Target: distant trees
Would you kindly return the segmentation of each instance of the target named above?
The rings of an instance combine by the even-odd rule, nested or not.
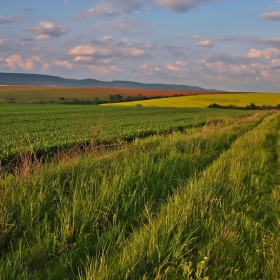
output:
[[[64,97],[60,97],[58,102],[64,104],[68,104],[73,105],[77,104],[78,105],[91,105],[89,104],[96,105],[108,103],[126,102],[133,101],[138,101],[152,99],[164,98],[171,97],[171,96],[161,96],[163,95],[148,96],[141,94],[130,96],[123,96],[120,94],[110,94],[107,99],[102,99],[98,98],[92,99],[83,99],[73,98],[70,100],[66,100]],[[174,97],[184,96],[184,94],[176,94],[172,96]]]
[[[280,110],[280,104],[279,104],[276,106],[265,105],[259,106],[255,105],[255,103],[251,103],[251,104],[244,107],[240,106],[231,105],[225,106],[227,105],[221,105],[214,103],[210,105],[209,104],[208,108],[212,108],[227,109],[233,109],[250,110],[271,110],[273,109]]]

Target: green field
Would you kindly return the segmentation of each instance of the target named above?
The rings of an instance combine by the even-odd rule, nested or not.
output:
[[[199,95],[195,95],[175,97],[156,99],[140,101],[127,102],[110,104],[105,104],[101,106],[135,106],[139,104],[143,106],[164,107],[181,107],[194,108],[192,107],[201,108],[206,108],[211,104],[216,103],[220,105],[225,105],[227,106],[232,105],[242,107],[249,105],[253,103],[258,106],[267,105],[273,106],[277,106],[280,102],[280,94],[274,93],[238,93],[232,94],[229,93],[225,94],[217,94]]]
[[[118,142],[158,133],[200,125],[211,119],[220,118],[220,116],[227,117],[237,116],[245,113],[238,111],[227,111],[223,113],[219,110],[209,109],[210,110],[194,109],[190,110],[173,108],[160,108],[156,109],[148,108],[115,108],[109,107],[72,105],[8,104],[0,104],[0,161],[5,162],[17,154],[29,151],[31,148],[42,153],[47,153],[57,148],[65,148],[70,147],[76,144],[88,143],[93,140],[96,144]]]
[[[2,162],[20,153],[20,162],[16,169],[2,169],[0,175],[0,279],[76,279],[80,280],[167,279],[197,279],[280,279],[280,213],[279,132],[280,114],[275,111],[253,111],[206,109],[45,105],[0,105],[1,149]],[[76,146],[75,154],[65,152],[44,163],[28,154],[27,150],[44,151],[46,155],[57,152],[54,148],[63,147],[68,148]],[[81,148],[80,143],[92,141],[94,145]]]

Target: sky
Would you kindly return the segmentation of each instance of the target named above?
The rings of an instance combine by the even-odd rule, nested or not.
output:
[[[124,80],[147,83],[160,83],[199,86],[204,88],[231,91],[253,91],[280,92],[280,0],[91,0],[47,0],[0,0],[0,72],[13,73],[29,73],[53,75],[65,78],[85,79],[90,78],[105,81]]]

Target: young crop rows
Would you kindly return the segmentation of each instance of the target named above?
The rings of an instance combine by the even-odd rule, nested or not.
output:
[[[4,164],[20,153],[25,153],[32,149],[40,153],[48,153],[59,148],[66,148],[78,144],[87,143],[94,140],[95,144],[117,142],[125,140],[131,140],[137,137],[145,136],[158,133],[164,133],[173,130],[200,125],[211,119],[219,118],[221,111],[211,110],[204,110],[194,109],[190,110],[171,108],[111,108],[95,106],[37,105],[6,105],[0,105],[0,161]],[[240,111],[232,111],[225,114],[228,116],[236,116],[242,114]]]

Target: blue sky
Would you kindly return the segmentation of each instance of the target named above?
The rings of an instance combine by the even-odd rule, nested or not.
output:
[[[107,0],[66,0],[35,0],[0,0],[0,72],[34,73],[56,75],[61,77],[82,79],[91,78],[107,81],[116,80],[126,80],[149,83],[185,84],[230,91],[265,91],[280,92],[280,0]]]

